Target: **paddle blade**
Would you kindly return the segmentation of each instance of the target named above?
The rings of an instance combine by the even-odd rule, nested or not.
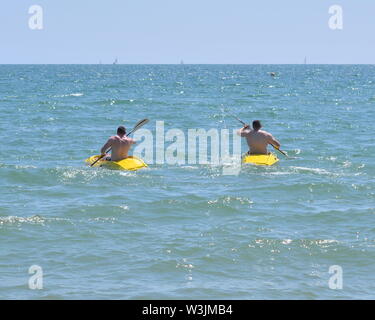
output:
[[[136,131],[143,126],[149,122],[149,119],[144,119],[140,121],[134,126],[134,128],[126,135],[128,136]]]

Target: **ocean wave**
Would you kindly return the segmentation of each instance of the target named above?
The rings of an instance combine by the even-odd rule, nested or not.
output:
[[[85,95],[82,93],[71,93],[71,94],[55,95],[52,97],[58,98],[67,97],[71,97],[71,96],[75,97],[79,97]]]
[[[232,197],[229,196],[225,197],[221,197],[217,199],[213,200],[210,200],[206,203],[210,206],[215,207],[227,207],[231,205],[239,204],[242,205],[246,205],[250,206],[254,203],[251,199],[243,197]]]
[[[0,163],[0,168],[18,169],[35,169],[38,167],[31,165],[18,165],[10,164]]]
[[[85,102],[85,104],[90,105],[98,105],[104,106],[123,105],[129,105],[134,103],[135,101],[135,99],[108,99],[104,100],[100,100]]]
[[[300,167],[297,166],[291,166],[290,169],[291,169],[297,173],[311,173],[321,175],[323,175],[338,176],[339,174],[331,172],[321,168]]]
[[[252,248],[259,247],[270,246],[272,247],[277,246],[281,246],[292,245],[304,248],[318,247],[325,248],[331,246],[340,244],[340,241],[333,239],[272,239],[266,238],[268,239],[256,239],[249,243],[248,247]]]
[[[65,218],[51,217],[53,218],[49,217],[48,218],[38,215],[35,215],[27,217],[13,216],[0,217],[0,226],[3,225],[10,225],[31,224],[35,224],[44,226],[47,222],[57,222],[62,221],[66,222],[71,220]]]

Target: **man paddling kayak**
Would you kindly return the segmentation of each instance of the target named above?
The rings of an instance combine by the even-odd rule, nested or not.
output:
[[[126,136],[126,129],[123,125],[117,128],[117,136],[111,136],[106,143],[101,149],[101,156],[106,158],[104,159],[111,161],[119,161],[124,159],[128,157],[128,153],[131,145],[136,143],[136,141]],[[112,151],[111,156],[107,156],[106,152],[110,147]]]
[[[252,126],[253,124],[253,129],[251,130],[249,125],[247,125],[242,128],[237,132],[241,137],[245,137],[247,141],[249,148],[249,154],[263,154],[267,155],[268,153],[267,148],[268,144],[272,144],[275,148],[279,149],[281,145],[271,134],[263,130],[259,130],[262,128],[261,122],[258,120],[254,120]]]

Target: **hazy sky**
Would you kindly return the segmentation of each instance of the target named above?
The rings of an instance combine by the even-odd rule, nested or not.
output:
[[[117,56],[120,63],[178,63],[182,60],[187,63],[302,63],[306,55],[309,63],[375,63],[375,0],[175,0],[2,0],[0,8],[0,63],[100,63],[112,63]],[[330,30],[328,23],[330,16],[328,10],[331,5],[340,5],[343,9],[343,30]],[[43,30],[30,30],[29,25],[29,7],[36,4],[43,8]]]

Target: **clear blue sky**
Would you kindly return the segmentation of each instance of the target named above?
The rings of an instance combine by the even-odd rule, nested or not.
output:
[[[306,55],[309,63],[366,63],[375,64],[375,0],[173,0],[2,0],[0,8],[0,63],[99,63],[112,63],[117,56],[120,63],[178,63],[182,60],[188,63],[302,63]],[[30,30],[28,26],[28,8],[35,4],[41,5],[44,10],[44,30],[40,31]],[[328,8],[335,4],[342,5],[344,12],[344,30],[334,31],[328,28],[329,15]]]

